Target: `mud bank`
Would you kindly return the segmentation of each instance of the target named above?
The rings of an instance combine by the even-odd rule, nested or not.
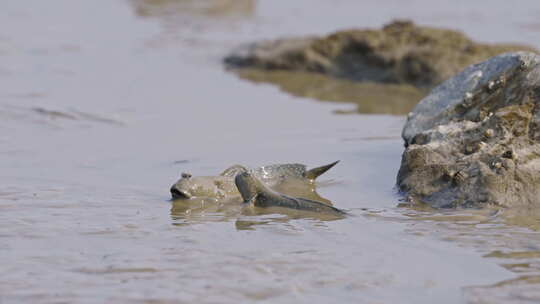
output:
[[[364,103],[374,104],[360,96],[366,95],[373,96],[372,92],[357,84],[358,82],[384,84],[392,84],[388,91],[396,91],[396,85],[400,91],[408,92],[407,96],[387,99],[400,110],[380,109],[378,113],[405,114],[432,88],[468,66],[504,52],[533,49],[527,46],[511,44],[486,44],[474,42],[461,32],[447,29],[419,26],[409,21],[395,21],[379,29],[357,29],[340,31],[324,37],[312,37],[290,38],[256,43],[239,48],[224,59],[225,65],[229,68],[240,73],[240,77],[257,82],[263,81],[275,84],[293,95],[312,97],[323,100],[356,102],[360,112]],[[321,93],[321,86],[314,86],[307,84],[314,78],[309,73],[328,76],[328,82],[335,86],[336,81],[345,80],[354,82],[350,86],[359,86],[355,91],[366,92],[350,98],[347,93],[336,94]],[[287,83],[293,78],[295,85],[285,85],[274,75],[277,71],[297,72],[288,77]],[[300,88],[298,78],[307,79],[304,87]],[[245,70],[260,70],[260,75]],[[405,104],[413,106],[397,106],[405,100]],[[339,88],[346,87],[340,83]]]

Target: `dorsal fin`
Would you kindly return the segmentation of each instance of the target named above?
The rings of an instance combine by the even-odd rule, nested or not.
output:
[[[314,180],[319,176],[321,175],[330,169],[334,166],[339,162],[339,160],[330,164],[314,168],[307,171],[306,171],[304,175],[307,179]]]
[[[233,178],[237,175],[244,172],[248,171],[249,170],[245,167],[241,165],[234,165],[224,170],[220,175],[221,176],[229,177],[233,177]]]

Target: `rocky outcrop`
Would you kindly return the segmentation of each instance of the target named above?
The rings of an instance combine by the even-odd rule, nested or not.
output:
[[[265,70],[285,70],[321,73],[336,77],[359,81],[367,81],[381,83],[406,84],[421,88],[431,88],[468,66],[504,52],[523,50],[531,50],[531,48],[517,45],[490,45],[473,42],[459,31],[418,26],[408,21],[396,21],[378,30],[349,30],[337,32],[326,37],[294,38],[258,43],[240,49],[225,59],[227,66],[235,68],[253,68]]]
[[[540,56],[534,53],[519,52],[499,55],[479,64],[473,65],[437,87],[415,107],[409,115],[402,134],[406,146],[397,178],[398,189],[407,193],[410,201],[425,203],[435,207],[482,207],[488,205],[506,206],[540,206]]]

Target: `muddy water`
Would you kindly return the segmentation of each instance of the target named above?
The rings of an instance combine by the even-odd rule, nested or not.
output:
[[[491,42],[537,42],[540,8],[534,0],[509,7],[506,1],[491,1],[489,6],[462,1],[448,5],[431,1],[414,1],[404,7],[400,1],[298,1],[286,5],[271,1],[84,1],[80,0],[24,1],[7,0],[1,3],[0,27],[0,303],[145,303],[326,302],[385,303],[534,303],[539,301],[540,255],[539,216],[527,211],[515,212],[491,210],[447,212],[398,208],[399,198],[392,189],[403,146],[399,138],[404,117],[383,115],[334,115],[335,111],[355,111],[356,105],[325,103],[291,96],[270,85],[256,85],[224,71],[219,60],[232,48],[244,42],[289,35],[320,34],[352,26],[379,26],[395,17],[409,17],[420,23],[460,28],[476,39]],[[235,163],[254,166],[280,162],[301,162],[315,167],[338,159],[342,162],[321,178],[318,193],[352,215],[338,220],[300,213],[244,211],[239,205],[223,206],[201,202],[170,203],[168,189],[184,170],[200,175],[212,175]]]

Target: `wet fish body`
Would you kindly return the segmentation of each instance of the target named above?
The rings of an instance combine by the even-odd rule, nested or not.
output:
[[[267,208],[270,207],[279,207],[323,213],[328,213],[337,214],[342,216],[348,214],[342,210],[321,202],[297,197],[291,197],[281,193],[272,190],[266,186],[253,174],[249,172],[239,173],[235,178],[235,183],[245,203],[250,203],[257,207]]]
[[[232,196],[238,196],[239,194],[234,183],[234,178],[227,176],[207,176],[193,177],[187,173],[183,173],[181,179],[176,182],[171,188],[170,191],[173,199],[209,198],[221,199]]]
[[[306,165],[300,164],[278,164],[263,166],[252,170],[240,165],[235,165],[228,168],[217,176],[203,176],[195,177],[188,173],[183,173],[181,178],[171,187],[170,191],[173,199],[187,199],[197,197],[204,197],[221,199],[240,195],[234,181],[235,176],[244,172],[250,172],[268,186],[273,187],[291,180],[300,181],[305,184],[306,192],[314,192],[314,180],[321,175],[337,164],[339,160],[330,164],[318,167],[308,170]]]

